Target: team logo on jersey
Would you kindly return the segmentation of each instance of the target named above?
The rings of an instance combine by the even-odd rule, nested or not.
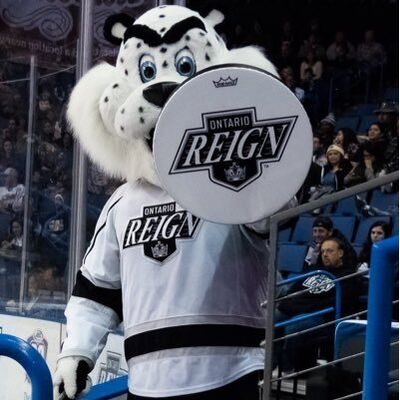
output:
[[[319,294],[330,291],[335,285],[335,284],[332,280],[332,279],[325,275],[320,274],[322,275],[318,275],[312,276],[305,280],[302,285],[307,288],[309,288],[309,292],[313,294]]]
[[[294,116],[262,120],[257,119],[255,107],[235,110],[202,114],[203,126],[199,128],[189,129],[185,131],[169,174],[179,174],[204,170],[208,171],[210,180],[217,184],[238,192],[263,174],[263,165],[279,161],[298,117]]]
[[[123,244],[124,249],[134,246],[143,245],[144,255],[160,263],[163,262],[177,251],[176,240],[192,238],[195,233],[201,219],[184,210],[177,210],[175,201],[171,203],[143,207],[143,216],[129,221],[124,237]]]

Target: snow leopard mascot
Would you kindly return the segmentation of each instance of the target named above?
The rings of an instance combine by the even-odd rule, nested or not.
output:
[[[223,20],[223,14],[214,10],[205,19],[194,11],[178,6],[161,6],[150,10],[135,21],[129,16],[120,14],[109,18],[105,25],[105,35],[113,43],[121,46],[115,67],[104,63],[94,67],[78,82],[71,95],[68,111],[68,117],[75,135],[92,160],[110,174],[128,180],[110,198],[100,215],[92,241],[84,257],[71,298],[66,308],[67,336],[58,360],[55,382],[56,399],[73,398],[90,385],[87,375],[93,367],[106,342],[107,335],[123,321],[125,354],[129,367],[129,399],[236,400],[259,399],[258,381],[264,362],[263,350],[259,346],[264,336],[264,314],[260,304],[266,297],[266,281],[267,251],[260,235],[261,223],[245,226],[216,224],[202,220],[183,209],[162,189],[155,171],[152,149],[152,133],[163,104],[174,89],[197,72],[213,65],[232,63],[250,64],[276,75],[276,70],[256,47],[229,50],[213,28]]]

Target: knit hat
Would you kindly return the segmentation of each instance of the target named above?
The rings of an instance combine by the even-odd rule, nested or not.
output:
[[[344,150],[341,146],[334,144],[333,144],[329,146],[326,152],[326,154],[327,156],[330,151],[335,151],[339,152],[342,156],[343,158],[345,154],[344,151]]]
[[[335,117],[333,113],[330,113],[319,122],[321,123],[326,123],[331,125],[334,126],[336,125],[336,121]]]
[[[316,227],[322,227],[328,230],[329,231],[333,229],[333,224],[332,220],[328,217],[324,216],[319,216],[314,220],[313,224],[313,228]]]

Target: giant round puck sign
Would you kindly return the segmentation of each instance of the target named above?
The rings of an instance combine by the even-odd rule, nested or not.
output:
[[[312,131],[306,112],[294,94],[277,78],[262,70],[242,65],[223,65],[203,71],[183,83],[168,100],[160,115],[155,129],[153,148],[157,172],[164,188],[180,205],[195,215],[207,220],[220,223],[236,224],[254,222],[271,215],[284,206],[297,192],[306,177],[312,157]]]

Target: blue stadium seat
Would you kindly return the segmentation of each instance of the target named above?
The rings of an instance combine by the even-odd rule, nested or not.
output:
[[[384,98],[387,100],[399,101],[399,88],[390,87],[392,88],[387,88],[384,94]]]
[[[354,116],[352,117],[342,117],[337,120],[336,127],[337,130],[343,128],[350,128],[356,131],[359,123],[359,118],[358,116]]]
[[[302,272],[304,261],[306,255],[307,249],[307,245],[300,245],[292,243],[288,243],[284,244],[280,244],[278,248],[277,259],[277,263],[279,271],[284,272],[289,272],[298,274]]]
[[[345,215],[355,215],[359,214],[359,210],[358,210],[356,202],[356,198],[353,196],[341,200],[334,204],[337,206],[334,209],[334,214]]]
[[[384,193],[379,189],[375,189],[373,192],[370,204],[372,206],[380,209],[381,210],[388,211],[394,214],[398,214],[399,204],[399,193]]]
[[[353,236],[356,219],[356,217],[354,216],[343,216],[333,215],[331,217],[333,224],[334,228],[338,229],[350,242]]]
[[[308,242],[311,238],[312,234],[312,225],[315,218],[314,216],[306,216],[302,215],[304,216],[300,216],[296,224],[292,237],[292,242],[304,243]]]
[[[292,228],[291,227],[287,227],[289,228],[281,229],[279,230],[278,235],[278,242],[280,243],[284,242],[288,242],[290,241],[290,237],[292,232]]]
[[[368,116],[363,116],[361,119],[360,124],[358,128],[358,132],[366,134],[369,127],[372,123],[377,122],[377,117],[374,115],[366,115]]]
[[[390,216],[375,216],[377,217],[373,217],[361,218],[360,221],[354,241],[354,243],[361,244],[366,240],[368,232],[372,224],[378,221],[384,221],[390,224],[391,220]]]

